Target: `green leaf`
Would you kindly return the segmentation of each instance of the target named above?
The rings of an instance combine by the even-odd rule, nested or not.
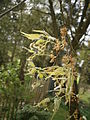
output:
[[[41,107],[39,106],[47,107],[47,103],[51,102],[50,101],[50,98],[46,98],[44,99],[39,103],[35,106]]]
[[[77,84],[79,84],[80,78],[80,74],[78,74],[77,79]]]
[[[36,68],[32,68],[32,71],[31,69],[30,74],[33,74],[31,75],[35,74],[36,70]]]
[[[46,41],[42,39],[41,39],[37,41],[36,44],[37,45],[42,44]]]
[[[41,74],[40,71],[38,75],[41,80],[43,78],[43,74]]]
[[[56,113],[59,109],[60,104],[61,102],[61,98],[55,98],[54,101],[54,112],[52,116],[51,120],[53,120],[54,117]]]
[[[30,60],[29,64],[31,67],[35,67],[34,63],[31,61]]]
[[[40,33],[46,35],[50,35],[46,32],[41,30],[33,30],[33,32],[35,32]]]
[[[24,36],[31,40],[40,39],[41,36],[45,36],[42,34],[27,34],[23,32],[21,32]]]
[[[41,83],[39,82],[41,81],[37,81],[33,83],[32,86],[33,90],[38,87],[39,87]]]
[[[54,75],[58,77],[60,75],[65,75],[66,74],[63,69],[64,68],[60,67],[56,69],[52,72],[49,72],[49,74]]]
[[[60,98],[55,98],[54,103],[54,111],[57,111],[59,108],[61,100]]]
[[[29,49],[25,47],[23,47],[24,49],[31,53],[34,53],[34,51]]]

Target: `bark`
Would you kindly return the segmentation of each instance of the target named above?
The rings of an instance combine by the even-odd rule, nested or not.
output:
[[[78,97],[77,98],[78,93],[78,89],[77,82],[78,81],[74,80],[73,88],[72,89],[72,93],[70,99],[70,111],[69,112],[70,116],[70,120],[79,120],[80,118],[79,104]]]
[[[21,64],[19,77],[20,79],[22,84],[24,84],[24,77],[25,69],[24,71],[26,63],[26,58],[27,60],[28,55],[25,54],[28,52],[23,49],[22,53],[21,53],[20,66]],[[28,43],[25,43],[25,47],[28,48],[30,44],[31,43],[26,42]]]
[[[83,12],[79,26],[76,31],[75,37],[74,38],[71,44],[72,44],[72,47],[75,51],[76,53],[76,51],[79,47],[80,44],[79,43],[81,38],[85,33],[89,25],[90,19],[90,12],[87,18],[86,17],[86,13],[88,8],[89,2],[89,0],[85,0],[85,5],[83,11]],[[78,120],[82,119],[81,115],[80,114],[79,107],[79,103],[77,95],[78,93],[78,87],[77,82],[78,81],[74,80],[73,88],[72,89],[72,93],[74,94],[71,95],[70,104],[70,111],[69,112],[70,116],[70,120]],[[74,5],[75,7],[75,5],[77,1],[78,0],[76,0]],[[84,20],[83,22],[84,18],[86,18],[86,19],[85,23]]]
[[[52,22],[53,29],[53,33],[56,38],[58,38],[58,28],[56,20],[55,14],[53,6],[53,4],[52,0],[48,0],[49,2],[49,6],[51,14]]]

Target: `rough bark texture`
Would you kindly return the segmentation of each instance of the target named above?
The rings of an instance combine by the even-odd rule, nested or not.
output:
[[[27,55],[27,51],[25,50],[23,50],[21,54],[20,65],[21,65],[20,68],[20,72],[19,77],[22,83],[23,85],[24,83],[24,75],[25,71],[24,71],[27,57],[29,57]],[[30,44],[30,42],[26,42],[25,45],[26,48],[28,48]]]
[[[77,96],[78,92],[78,89],[77,82],[78,81],[74,80],[73,89],[72,87],[72,92],[70,100],[70,112],[69,110],[70,116],[70,120],[79,120],[80,118],[79,104]]]

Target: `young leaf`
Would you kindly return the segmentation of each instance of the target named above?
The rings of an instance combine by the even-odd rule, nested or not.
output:
[[[24,49],[31,53],[34,53],[34,51],[29,49],[25,47],[23,47]]]
[[[80,78],[80,74],[78,74],[77,79],[77,84],[79,84]]]
[[[29,34],[22,32],[21,32],[24,36],[31,40],[39,39],[41,36],[45,36],[42,34]]]
[[[45,40],[41,39],[37,41],[36,44],[37,45],[41,44],[45,42]]]
[[[41,74],[40,71],[38,75],[41,80],[43,78],[43,74]]]
[[[46,31],[40,30],[33,30],[33,32],[35,32],[40,33],[45,35],[49,35]]]

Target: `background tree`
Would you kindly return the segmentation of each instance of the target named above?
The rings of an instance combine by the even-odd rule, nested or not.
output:
[[[82,71],[81,75],[82,75],[82,79],[89,79],[89,67],[89,62],[87,62],[89,58],[87,59],[89,52],[89,42],[88,44],[89,36],[89,29],[90,14],[89,10],[90,8],[90,4],[89,0],[74,0],[76,1],[71,0],[65,1],[67,0],[54,0],[56,1],[50,0],[41,0],[43,1],[37,0],[29,0],[31,1],[25,0],[21,0],[23,1],[17,0],[12,0],[6,1],[8,0],[2,0],[4,1],[0,1],[0,66],[4,65],[5,67],[10,61],[13,65],[16,60],[20,61],[20,74],[19,76],[21,81],[24,81],[24,78],[26,66],[27,51],[22,48],[24,46],[29,47],[30,41],[22,37],[20,31],[23,31],[27,33],[31,33],[33,29],[39,29],[47,31],[48,33],[57,38],[61,37],[59,28],[64,25],[66,26],[68,31],[67,40],[70,50],[73,54],[73,57],[78,51],[80,55],[79,64],[84,58],[84,63],[81,67]],[[84,44],[86,41],[86,36],[88,45],[87,48]],[[84,52],[86,57],[82,57]],[[88,71],[86,74],[82,74],[87,71]]]

